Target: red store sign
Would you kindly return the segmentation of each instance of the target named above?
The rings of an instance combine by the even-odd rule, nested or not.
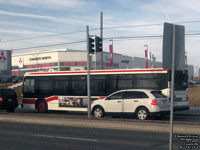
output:
[[[31,65],[27,65],[27,69],[33,68],[37,68],[48,67],[52,67],[56,65],[54,63],[50,63],[48,64],[39,64]]]

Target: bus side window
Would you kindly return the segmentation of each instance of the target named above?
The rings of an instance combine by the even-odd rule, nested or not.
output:
[[[130,75],[118,75],[118,80],[117,84],[118,90],[123,89],[128,89],[133,88],[132,77],[134,76]]]
[[[40,77],[39,79],[38,77],[37,90],[38,93],[36,94],[43,95],[47,96],[54,95],[54,82],[53,77]]]
[[[87,95],[87,87],[86,76],[80,75],[82,76],[72,76],[72,95]]]
[[[70,95],[69,81],[55,81],[55,95]]]
[[[105,96],[106,92],[105,91],[105,80],[97,80],[93,79],[92,81],[91,79],[91,95],[94,96]]]
[[[106,95],[108,95],[116,91],[117,91],[117,75],[106,75],[106,79],[105,82],[106,80],[105,85],[106,83],[105,87],[106,85]]]
[[[56,77],[55,78],[55,95],[71,95],[71,86],[70,82],[71,84],[70,80],[70,77],[66,76],[61,77],[63,76],[58,76]]]

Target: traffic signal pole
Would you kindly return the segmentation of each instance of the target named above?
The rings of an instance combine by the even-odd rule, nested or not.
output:
[[[90,52],[89,39],[89,26],[86,26],[86,34],[87,48],[87,89],[88,103],[88,118],[91,118],[91,101],[90,86],[90,54],[89,50]]]
[[[88,118],[91,118],[91,100],[90,85],[90,66],[91,64],[90,59],[91,59],[90,55],[94,54],[96,49],[96,52],[102,52],[102,38],[101,38],[97,36],[95,36],[95,41],[89,34],[89,26],[86,26],[86,33],[87,49],[87,88],[88,104]],[[94,41],[95,43],[95,48],[94,45]]]

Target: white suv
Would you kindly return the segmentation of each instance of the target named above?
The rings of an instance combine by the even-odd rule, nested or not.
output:
[[[112,94],[103,99],[99,99],[92,102],[92,113],[96,118],[100,118],[104,116],[109,114],[112,115],[121,114],[125,113],[126,114],[130,113],[135,114],[138,119],[143,120],[147,119],[151,116],[155,115],[159,115],[168,114],[170,110],[170,108],[169,99],[165,96],[163,95],[161,91],[152,90],[144,89],[128,89],[126,90],[122,90],[115,92]]]

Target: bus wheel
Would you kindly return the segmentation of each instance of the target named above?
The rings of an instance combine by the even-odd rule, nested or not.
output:
[[[93,111],[93,115],[97,118],[101,118],[104,117],[104,112],[103,108],[98,106],[99,107],[95,107]]]
[[[150,115],[148,110],[144,107],[141,107],[137,109],[136,114],[137,119],[144,120],[150,119],[149,118]]]
[[[41,113],[46,113],[48,110],[46,101],[42,100],[40,101],[38,101],[37,106],[38,112]]]

